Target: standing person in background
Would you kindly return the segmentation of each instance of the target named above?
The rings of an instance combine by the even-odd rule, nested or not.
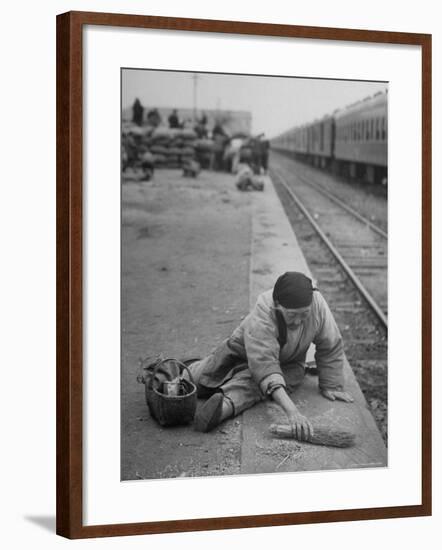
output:
[[[270,143],[268,139],[265,139],[265,134],[261,134],[260,137],[260,141],[261,161],[260,163],[265,175],[268,171],[268,161],[269,155]]]
[[[214,142],[213,151],[213,156],[212,169],[216,171],[222,170],[223,168],[224,152],[225,146],[228,140],[228,136],[223,127],[220,120],[215,120],[215,125],[212,131],[212,138]]]
[[[201,118],[200,117],[199,122],[202,126],[206,126],[207,124],[207,116],[205,112],[203,110]]]
[[[260,137],[258,136],[252,138],[249,143],[251,150],[251,166],[254,174],[259,175],[261,172],[261,162],[262,158],[261,153],[261,148]]]
[[[133,104],[132,109],[132,122],[138,125],[139,126],[141,126],[143,121],[144,108],[138,98],[136,98]]]
[[[173,109],[173,111],[172,112],[168,118],[169,127],[172,128],[180,128],[180,123],[178,115],[177,109]]]
[[[206,138],[208,137],[207,124],[207,117],[205,113],[203,111],[201,118],[197,120],[197,122],[194,128],[195,133],[196,133],[198,138],[201,139]]]

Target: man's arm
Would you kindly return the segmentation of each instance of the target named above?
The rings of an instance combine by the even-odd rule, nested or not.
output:
[[[259,386],[263,395],[269,395],[267,391],[270,385],[276,384],[285,386],[285,380],[281,369],[279,360],[280,346],[277,339],[277,327],[275,322],[270,316],[269,312],[265,310],[263,306],[257,304],[245,323],[243,336],[248,365],[251,373],[254,379]]]
[[[353,398],[349,393],[344,391],[343,364],[344,366],[344,351],[342,339],[339,329],[325,299],[320,295],[319,305],[321,317],[321,326],[314,340],[316,347],[315,357],[318,369],[319,381],[319,388],[322,395],[329,400],[340,400],[346,402],[354,402]]]
[[[294,437],[298,440],[309,440],[313,434],[313,427],[307,418],[303,416],[288,395],[284,387],[280,386],[273,391],[271,395],[273,399],[284,411],[288,418]]]

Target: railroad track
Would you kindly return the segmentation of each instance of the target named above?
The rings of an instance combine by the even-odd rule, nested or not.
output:
[[[319,185],[285,168],[271,168],[270,173],[274,182],[282,187],[291,199],[339,264],[363,300],[375,315],[386,332],[388,328],[388,303],[387,286],[388,244],[387,234],[372,222]],[[333,282],[339,283],[339,279],[327,265],[317,267],[333,287]],[[344,304],[336,304],[337,309],[356,307],[348,301]]]
[[[333,191],[330,194],[348,206],[352,205],[359,213],[366,217],[385,234],[388,230],[387,225],[387,212],[382,213],[378,207],[382,200],[387,210],[387,188],[379,185],[369,184],[365,182],[355,181],[349,181],[317,167],[312,166],[281,152],[272,151],[272,163],[279,167],[288,169],[291,172],[295,172],[298,178],[309,184],[327,192]],[[378,220],[373,215],[374,213],[380,216]]]

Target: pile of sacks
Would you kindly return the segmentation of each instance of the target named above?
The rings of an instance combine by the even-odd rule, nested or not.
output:
[[[155,165],[159,167],[179,168],[188,162],[195,159],[195,144],[197,137],[194,130],[182,129],[156,128],[145,142],[150,152],[153,156]]]
[[[132,132],[137,145],[138,157],[143,160],[149,158],[155,167],[180,168],[186,166],[195,161],[199,163],[202,168],[209,168],[210,164],[213,147],[213,141],[210,139],[198,139],[197,134],[191,129],[176,129],[161,127],[145,127],[140,129],[135,133],[131,127],[128,132]]]

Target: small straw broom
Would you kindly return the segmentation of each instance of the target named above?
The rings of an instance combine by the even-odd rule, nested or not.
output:
[[[308,440],[297,440],[310,443],[315,445],[330,446],[342,448],[353,446],[355,443],[355,434],[349,431],[321,425],[316,425],[312,422],[313,434]],[[296,439],[295,435],[290,425],[278,424],[272,424],[269,428],[270,433],[280,438]]]

